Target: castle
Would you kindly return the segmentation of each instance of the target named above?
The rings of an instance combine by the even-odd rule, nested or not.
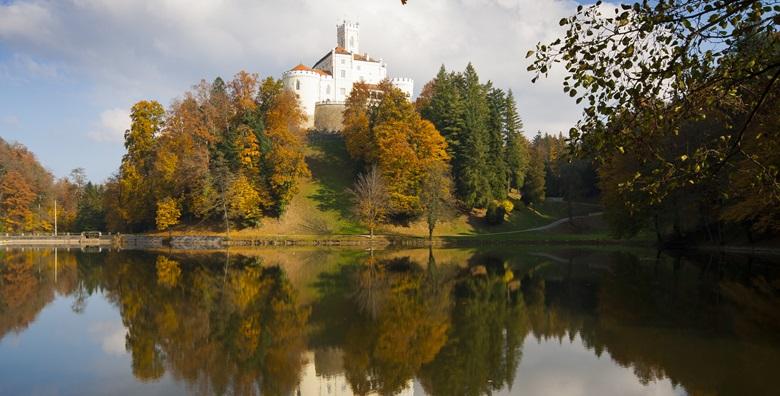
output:
[[[387,66],[382,59],[373,58],[367,53],[359,53],[359,24],[343,21],[337,28],[337,46],[329,51],[311,67],[301,64],[284,73],[282,79],[284,86],[296,94],[307,118],[305,127],[332,131],[341,129],[341,118],[345,101],[350,94],[354,83],[362,81],[369,84],[376,84],[387,78]],[[413,92],[413,80],[409,78],[391,78],[390,82],[411,97]]]

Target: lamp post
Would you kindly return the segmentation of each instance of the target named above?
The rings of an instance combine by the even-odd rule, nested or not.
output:
[[[57,202],[55,198],[54,203],[54,236],[57,236]]]

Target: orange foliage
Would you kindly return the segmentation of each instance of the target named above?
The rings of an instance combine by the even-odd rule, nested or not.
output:
[[[0,220],[8,231],[26,231],[32,229],[34,220],[31,207],[36,195],[26,180],[16,171],[8,171],[0,180]]]
[[[446,141],[430,122],[421,118],[404,93],[385,81],[372,92],[366,84],[356,84],[351,95],[348,99],[344,116],[344,132],[347,148],[352,157],[366,162],[378,164],[380,171],[388,186],[391,212],[402,215],[414,215],[419,213],[421,209],[418,197],[424,172],[434,163],[446,163],[449,159]],[[378,103],[371,96],[381,98]]]

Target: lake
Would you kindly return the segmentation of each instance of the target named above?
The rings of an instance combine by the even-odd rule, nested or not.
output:
[[[93,251],[37,249],[0,250],[0,395],[169,395],[173,394],[296,395],[764,395],[777,394],[771,380],[780,368],[780,267],[777,261],[741,256],[673,255],[632,248],[526,247],[519,249],[502,248],[491,250],[459,249],[369,250],[288,248],[204,252],[162,251]]]

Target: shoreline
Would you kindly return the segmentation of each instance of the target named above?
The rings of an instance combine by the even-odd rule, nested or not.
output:
[[[654,241],[646,240],[624,240],[592,238],[587,235],[569,238],[560,236],[546,239],[544,234],[524,234],[530,236],[539,236],[539,238],[493,239],[489,235],[447,236],[438,236],[430,240],[426,238],[400,235],[376,235],[372,240],[366,235],[286,235],[264,236],[242,236],[227,238],[222,235],[175,235],[170,237],[153,234],[114,234],[95,239],[86,240],[78,235],[54,236],[0,236],[0,247],[62,247],[66,248],[83,247],[111,247],[121,249],[154,249],[165,248],[181,250],[224,249],[232,247],[250,248],[284,247],[318,247],[391,248],[395,247],[412,248],[434,247],[439,248],[515,246],[629,246],[637,247],[658,248]],[[761,245],[752,246],[736,245],[708,245],[692,245],[681,249],[662,249],[673,251],[698,251],[711,253],[771,256],[780,255],[780,247]]]

